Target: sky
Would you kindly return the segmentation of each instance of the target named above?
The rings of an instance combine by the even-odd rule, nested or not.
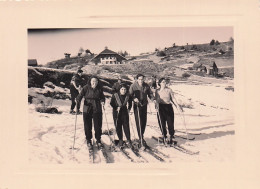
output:
[[[213,39],[223,42],[229,41],[230,37],[233,37],[233,27],[179,27],[165,28],[156,27],[152,28],[92,28],[70,29],[28,29],[28,59],[37,59],[38,63],[43,65],[51,61],[64,58],[64,53],[69,53],[73,56],[77,55],[81,46],[84,50],[88,49],[93,53],[97,54],[104,50],[106,46],[111,50],[116,52],[121,51],[126,51],[131,55],[139,55],[140,53],[151,52],[155,50],[155,48],[161,49],[172,46],[174,42],[176,45],[197,44],[209,43]]]

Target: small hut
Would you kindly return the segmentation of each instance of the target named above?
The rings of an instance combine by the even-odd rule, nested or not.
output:
[[[35,59],[28,59],[28,66],[38,66],[37,60]]]
[[[207,74],[210,75],[217,76],[218,72],[218,68],[214,60],[213,62],[212,62],[208,65],[206,65],[207,70]]]

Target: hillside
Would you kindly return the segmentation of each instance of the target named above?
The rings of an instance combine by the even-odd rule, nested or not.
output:
[[[125,75],[131,75],[133,76],[140,72],[144,73],[148,76],[155,75],[159,77],[164,76],[171,77],[172,79],[183,80],[181,76],[185,71],[190,75],[198,75],[208,77],[207,74],[195,71],[193,64],[200,64],[204,66],[208,66],[214,61],[219,69],[219,77],[234,77],[234,55],[233,51],[234,47],[234,42],[221,42],[221,43],[212,45],[208,44],[194,44],[183,46],[178,46],[166,47],[162,50],[156,50],[155,52],[143,53],[138,56],[131,56],[127,57],[126,65],[101,65],[95,66],[89,62],[94,55],[87,55],[80,57],[75,57],[62,59],[51,62],[46,65],[46,67],[70,70],[76,70],[78,66],[82,67],[85,72],[89,74],[96,74],[110,77],[117,73]],[[180,73],[180,77],[175,77],[176,73]]]

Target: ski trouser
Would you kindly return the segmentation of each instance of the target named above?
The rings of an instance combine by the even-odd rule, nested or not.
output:
[[[74,86],[70,85],[71,100],[71,110],[75,110],[74,109],[76,105],[76,97],[78,96],[79,92],[78,91]],[[80,104],[78,104],[76,108],[78,111],[80,108]]]
[[[95,138],[97,142],[101,142],[102,128],[102,112],[94,113],[93,114],[91,110],[89,113],[83,112],[84,129],[86,138],[87,142],[88,141],[92,139],[92,119],[94,123],[95,137]]]
[[[127,111],[121,109],[121,112],[120,110],[119,115],[117,111],[113,109],[113,116],[114,122],[116,129],[116,130],[119,140],[122,140],[123,138],[123,133],[122,129],[123,129],[127,140],[130,140],[130,133],[129,120],[129,116]]]
[[[144,138],[143,136],[145,131],[147,120],[147,105],[139,106],[138,105],[139,113],[138,115],[137,105],[135,103],[134,105],[134,112],[136,125],[137,129],[137,134],[138,132],[139,139],[143,139]],[[140,117],[141,131],[141,137],[140,134],[139,119]]]
[[[171,104],[159,104],[159,112],[160,118],[157,113],[157,116],[159,125],[161,125],[163,131],[162,132],[165,137],[167,136],[166,121],[167,123],[169,134],[170,136],[174,136],[175,131],[174,128],[174,113],[173,108]]]

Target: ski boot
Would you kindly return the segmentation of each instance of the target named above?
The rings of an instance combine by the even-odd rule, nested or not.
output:
[[[147,145],[146,141],[144,139],[140,139],[142,140],[142,144],[140,141],[140,148],[141,150],[145,150]]]
[[[119,140],[118,147],[120,148],[124,148],[124,144],[123,140]]]
[[[87,140],[87,146],[89,149],[93,147],[91,140]]]
[[[105,146],[100,142],[102,141],[97,141],[96,143],[99,150],[103,148]]]
[[[78,115],[82,114],[83,113],[79,110],[77,110],[76,113]]]
[[[170,146],[177,145],[177,142],[174,136],[171,136],[169,142]]]
[[[127,140],[126,145],[128,148],[132,148],[132,144],[131,140]]]

